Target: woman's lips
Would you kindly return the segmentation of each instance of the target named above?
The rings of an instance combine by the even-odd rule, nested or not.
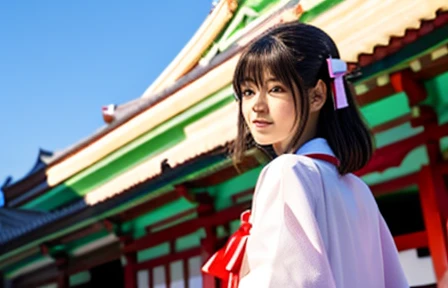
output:
[[[272,123],[272,122],[267,121],[263,120],[254,120],[253,123],[256,128],[265,128],[273,124]]]

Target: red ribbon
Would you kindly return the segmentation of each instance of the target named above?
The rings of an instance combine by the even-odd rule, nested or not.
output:
[[[202,272],[212,275],[225,281],[228,283],[228,288],[234,288],[238,287],[240,270],[245,251],[245,248],[252,224],[249,222],[250,214],[250,209],[241,214],[241,223],[239,228],[235,233],[231,235],[225,246],[214,254],[206,263],[202,268]]]

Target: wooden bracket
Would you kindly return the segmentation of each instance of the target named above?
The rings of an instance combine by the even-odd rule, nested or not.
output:
[[[412,113],[411,126],[415,128],[415,127],[422,126],[427,126],[433,124],[437,124],[437,115],[432,107],[425,105],[420,105],[412,108]]]
[[[416,74],[409,69],[406,69],[401,71],[394,73],[390,75],[390,80],[393,87],[396,92],[405,92],[408,98],[410,106],[414,106],[424,100],[427,96],[427,92],[422,82],[417,78]]]

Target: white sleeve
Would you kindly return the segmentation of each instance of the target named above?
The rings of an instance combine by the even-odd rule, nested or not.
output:
[[[317,169],[313,170],[313,166],[305,163],[313,160],[295,155],[283,155],[274,160],[262,173],[259,180],[253,202],[252,215],[252,227],[246,248],[246,256],[249,272],[241,278],[239,288],[249,288],[256,287],[261,288],[318,287],[335,288],[335,283],[321,236],[314,212],[315,201],[313,192],[319,192],[322,185]]]
[[[382,215],[380,213],[379,220],[382,254],[383,258],[384,279],[385,283],[384,287],[389,288],[405,287],[409,287],[407,280],[402,269],[397,250],[395,243],[389,229]]]

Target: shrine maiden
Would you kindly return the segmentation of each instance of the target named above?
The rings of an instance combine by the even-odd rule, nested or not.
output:
[[[251,212],[243,213],[241,227],[229,240],[226,246],[215,254],[203,267],[203,271],[216,276],[228,283],[228,287],[252,288],[329,287],[352,288],[394,288],[409,287],[399,262],[397,250],[390,232],[367,185],[352,173],[364,167],[373,154],[372,136],[362,120],[345,76],[347,65],[340,59],[338,50],[332,39],[324,31],[312,26],[296,22],[278,26],[267,32],[245,50],[236,68],[233,84],[239,107],[238,137],[235,142],[234,157],[237,165],[251,142],[273,154],[273,159],[261,172],[256,186]]]

